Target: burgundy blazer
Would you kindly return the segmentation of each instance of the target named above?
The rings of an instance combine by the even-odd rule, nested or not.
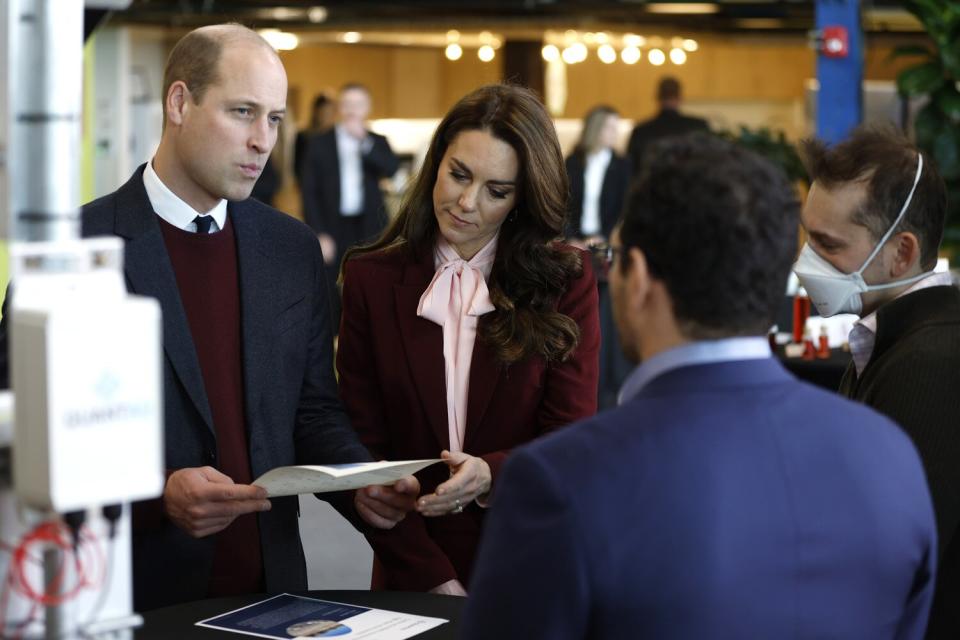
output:
[[[417,315],[418,302],[435,273],[432,253],[413,259],[402,249],[361,255],[346,263],[342,296],[343,306],[337,363],[342,401],[362,441],[376,458],[393,460],[435,458],[449,446],[442,327]],[[540,356],[504,367],[478,335],[471,366],[464,452],[483,458],[490,466],[494,481],[511,448],[594,413],[597,406],[599,330],[597,286],[589,255],[583,252],[583,274],[571,282],[556,306],[558,311],[574,319],[581,329],[580,344],[568,362],[549,364]],[[393,590],[426,591],[456,577],[467,586],[486,511],[473,502],[461,514],[426,518],[413,511],[391,531],[376,531],[367,536],[377,559],[375,587]],[[437,485],[449,478],[448,467],[437,464],[418,474],[424,494],[432,493]]]

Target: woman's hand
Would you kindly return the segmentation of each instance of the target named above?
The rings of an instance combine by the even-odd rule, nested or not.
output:
[[[453,453],[444,450],[440,456],[450,468],[451,476],[449,480],[439,485],[433,494],[423,496],[417,503],[417,509],[423,516],[432,517],[461,512],[470,502],[489,493],[492,483],[492,476],[489,465],[482,459],[462,452]]]

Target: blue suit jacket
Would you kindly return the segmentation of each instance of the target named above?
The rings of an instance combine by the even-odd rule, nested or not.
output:
[[[911,442],[894,424],[870,410],[795,380],[773,359],[686,366],[657,376],[627,404],[521,448],[507,463],[498,486],[470,590],[465,624],[468,638],[604,638],[738,638],[863,638],[922,638],[933,593],[936,547],[934,518],[922,467]]]

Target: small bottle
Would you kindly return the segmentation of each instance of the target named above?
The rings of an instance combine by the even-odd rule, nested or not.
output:
[[[821,324],[818,342],[817,357],[821,359],[828,359],[830,356],[830,349],[826,326]]]
[[[803,287],[799,287],[794,298],[793,305],[793,339],[794,343],[802,343],[807,319],[809,318],[811,309],[811,301]]]
[[[816,357],[816,349],[814,346],[809,327],[804,329],[803,339],[804,351],[802,357],[805,360],[814,360]]]

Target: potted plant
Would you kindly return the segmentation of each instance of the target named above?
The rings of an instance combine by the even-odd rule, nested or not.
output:
[[[917,112],[914,127],[917,144],[923,152],[934,158],[947,187],[948,203],[944,247],[954,257],[960,247],[960,91],[957,84],[960,79],[960,2],[953,0],[904,0],[904,7],[920,21],[931,41],[929,45],[907,45],[896,47],[890,57],[915,57],[917,62],[899,73],[897,79],[898,92],[905,97],[926,97],[928,102]]]

